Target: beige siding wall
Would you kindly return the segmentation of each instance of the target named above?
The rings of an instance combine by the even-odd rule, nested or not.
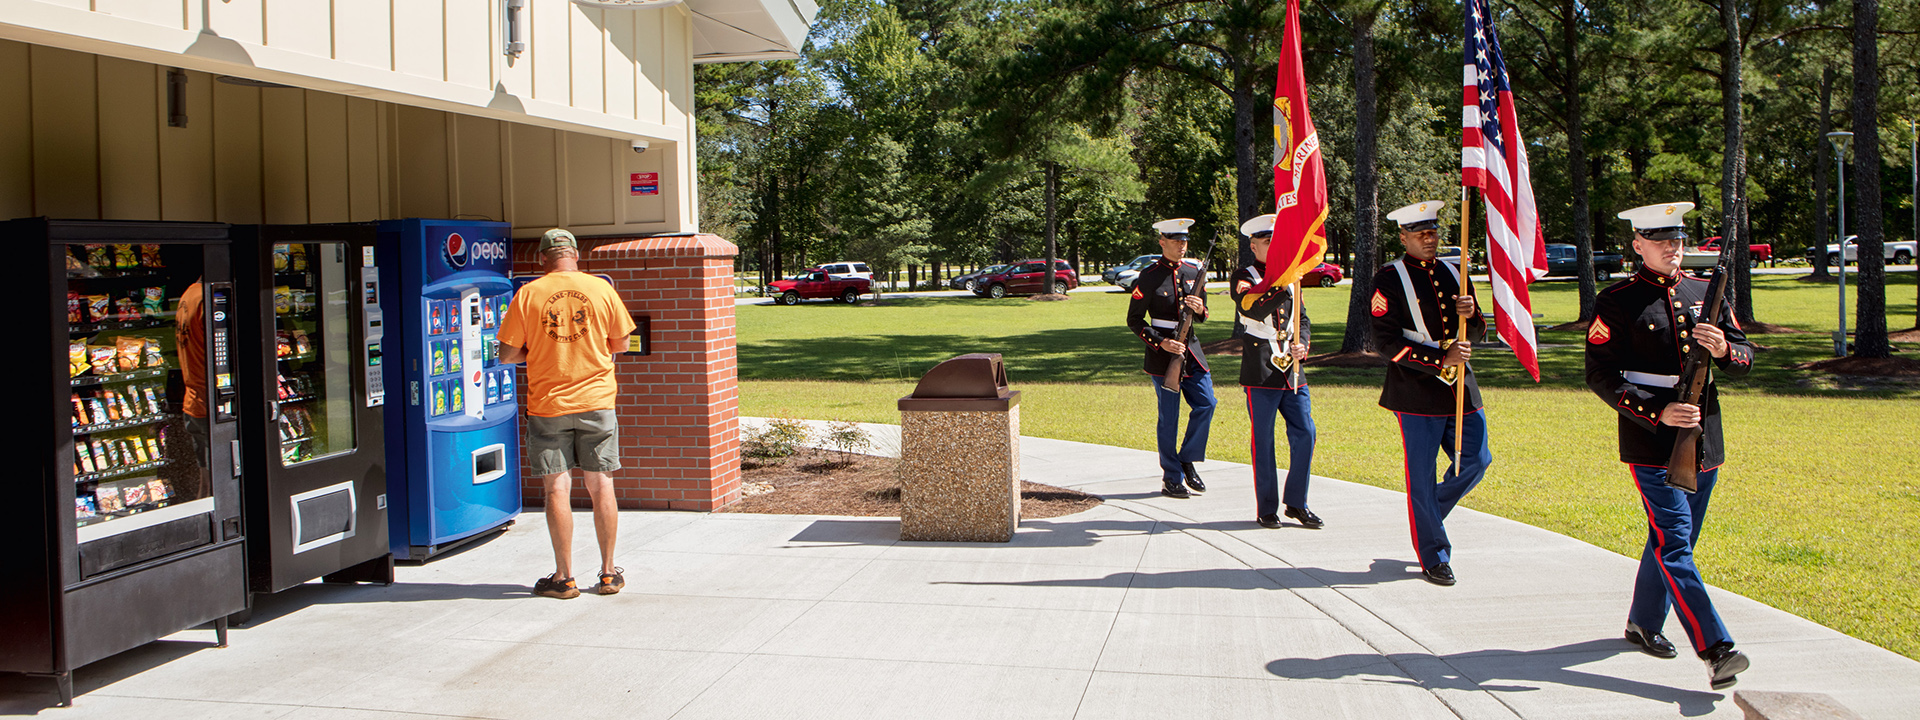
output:
[[[0,113],[0,219],[29,216],[288,223],[324,223],[412,217],[481,217],[514,223],[518,235],[532,235],[558,224],[585,234],[691,231],[690,144],[658,142],[645,154],[632,153],[629,140],[554,129],[304,89],[263,89],[218,82],[208,73],[189,71],[185,97],[186,128],[167,127],[167,67],[0,39],[0,92],[22,100],[12,112]],[[661,187],[658,196],[629,196],[627,173],[658,172]]]

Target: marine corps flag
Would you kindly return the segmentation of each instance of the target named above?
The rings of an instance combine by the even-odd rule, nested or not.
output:
[[[1301,53],[1299,0],[1288,0],[1278,65],[1273,114],[1275,140],[1274,181],[1276,197],[1274,231],[1265,261],[1267,273],[1254,292],[1262,292],[1274,285],[1292,285],[1321,262],[1327,247],[1324,225],[1328,212],[1328,195],[1319,141],[1308,109],[1307,90]]]

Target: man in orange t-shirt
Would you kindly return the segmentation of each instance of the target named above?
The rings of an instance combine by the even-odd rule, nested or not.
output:
[[[580,594],[571,572],[572,538],[571,469],[580,467],[592,503],[594,522],[602,563],[595,593],[614,594],[624,587],[623,571],[612,564],[617,526],[617,505],[609,472],[619,469],[618,420],[614,412],[618,390],[612,356],[624,351],[635,326],[620,297],[607,281],[578,271],[579,243],[569,231],[555,228],[544,233],[539,244],[540,262],[548,273],[518,290],[506,311],[498,335],[502,361],[527,364],[529,455],[545,482],[545,513],[555,554],[557,572],[536,582],[534,594],[567,600]]]
[[[184,422],[193,445],[194,456],[197,463],[206,463],[210,429],[208,423],[206,360],[207,345],[204,318],[204,297],[201,281],[197,279],[182,294],[177,303],[175,318],[177,355],[183,383],[182,410],[186,417]]]

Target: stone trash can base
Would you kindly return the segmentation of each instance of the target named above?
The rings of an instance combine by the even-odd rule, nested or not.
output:
[[[901,539],[906,541],[1009,542],[1017,528],[1020,513],[1019,412],[1017,405],[1002,411],[910,411],[902,413],[902,441],[899,466],[902,484]]]

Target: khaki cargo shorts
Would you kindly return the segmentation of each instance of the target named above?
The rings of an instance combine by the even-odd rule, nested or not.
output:
[[[618,446],[618,421],[614,410],[606,409],[552,417],[528,416],[528,445],[534,473],[545,476],[567,472],[576,467],[589,472],[609,472],[620,469]]]

